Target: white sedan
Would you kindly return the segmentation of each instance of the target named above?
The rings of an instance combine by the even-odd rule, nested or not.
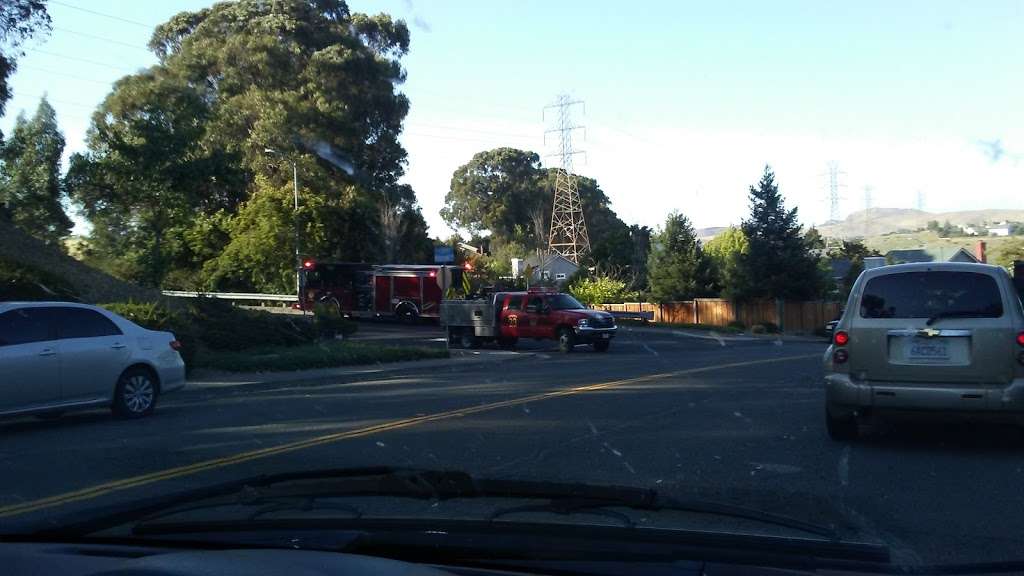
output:
[[[185,365],[179,353],[180,344],[172,333],[148,330],[118,315],[97,306],[63,302],[0,302],[0,416],[31,413],[51,416],[68,410],[108,405],[119,416],[133,418],[145,416],[153,412],[159,395],[181,388],[185,385]]]

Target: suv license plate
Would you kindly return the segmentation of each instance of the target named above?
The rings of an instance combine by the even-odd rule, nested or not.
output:
[[[603,333],[601,336],[602,339],[608,339],[610,338],[610,334],[606,333]]]
[[[929,361],[933,362],[938,361],[946,361],[950,360],[950,352],[948,344],[945,340],[940,340],[920,339],[917,338],[909,340],[906,351],[906,358],[910,360]]]

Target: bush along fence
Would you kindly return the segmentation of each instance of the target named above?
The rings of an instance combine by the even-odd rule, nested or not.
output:
[[[840,313],[841,304],[837,302],[768,300],[737,303],[722,299],[697,299],[689,301],[670,302],[661,304],[641,303],[597,304],[594,308],[611,312],[653,312],[653,321],[659,323],[725,326],[737,322],[749,327],[760,324],[777,326],[780,330],[793,333],[811,333],[823,329],[825,323],[836,318]]]

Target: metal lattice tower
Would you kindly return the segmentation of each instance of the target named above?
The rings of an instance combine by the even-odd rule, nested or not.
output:
[[[868,237],[868,231],[870,219],[870,210],[872,207],[872,197],[873,187],[869,185],[864,185],[864,202],[865,206],[864,215],[864,237]]]
[[[583,127],[572,124],[571,117],[571,108],[575,105],[583,105],[582,101],[572,100],[566,95],[560,95],[554,105],[545,108],[545,114],[548,108],[557,109],[557,123],[555,128],[545,132],[545,137],[550,133],[557,133],[559,139],[558,152],[550,155],[560,157],[560,165],[556,173],[548,248],[550,252],[559,254],[578,265],[590,251],[590,243],[584,216],[582,204],[573,170],[573,156],[583,152],[574,149],[572,143],[572,132]]]
[[[840,218],[840,188],[846,186],[840,182],[840,177],[846,174],[841,171],[840,172],[838,162],[830,161],[827,165],[827,190],[831,221],[838,221]]]

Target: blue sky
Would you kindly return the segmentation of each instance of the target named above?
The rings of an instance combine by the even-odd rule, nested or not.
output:
[[[828,217],[823,175],[827,161],[836,160],[844,174],[842,215],[864,208],[864,188],[870,185],[874,206],[914,207],[919,190],[929,211],[1024,207],[1024,76],[1019,72],[1024,50],[1024,4],[1020,2],[580,2],[423,0],[351,1],[352,11],[385,12],[407,20],[413,33],[403,89],[413,102],[403,141],[409,153],[407,181],[414,186],[434,235],[447,234],[439,214],[452,172],[479,150],[510,145],[547,154],[541,109],[562,92],[586,101],[574,119],[587,128],[576,144],[588,153],[577,160],[577,171],[597,179],[624,220],[655,226],[672,210],[681,210],[700,227],[736,223],[746,214],[746,187],[757,179],[765,162],[772,165],[790,205],[799,206],[804,223],[820,223]],[[205,7],[209,1],[50,0],[54,31],[46,41],[31,42],[12,83],[16,95],[0,125],[7,133],[18,110],[32,111],[45,91],[56,109],[71,151],[81,150],[89,115],[118,77],[155,61],[145,48],[152,27],[178,11]],[[85,12],[82,8],[123,18],[119,20]]]

